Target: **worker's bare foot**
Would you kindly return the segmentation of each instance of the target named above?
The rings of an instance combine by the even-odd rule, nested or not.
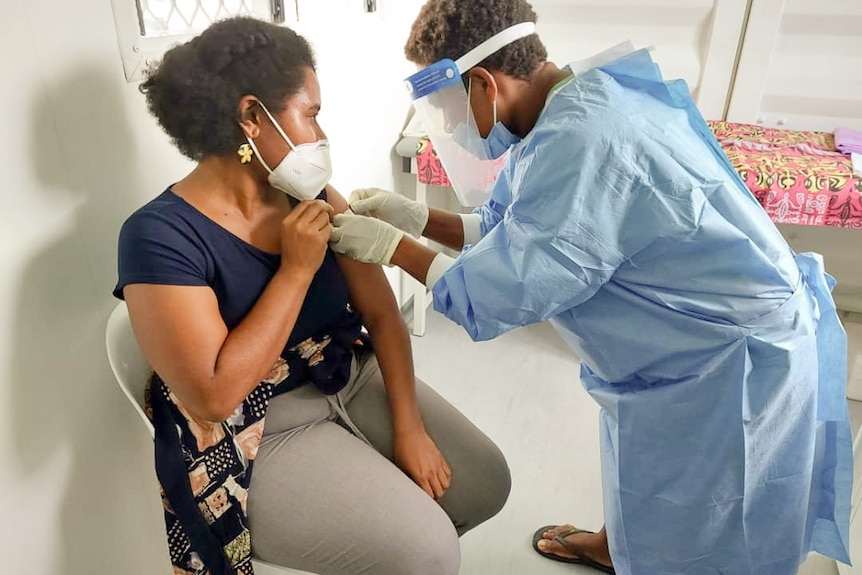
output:
[[[540,552],[554,555],[564,559],[588,559],[606,568],[612,568],[612,562],[610,557],[606,533],[603,528],[600,533],[591,533],[580,530],[570,525],[561,525],[546,529],[536,544]],[[561,536],[564,543],[554,539]]]

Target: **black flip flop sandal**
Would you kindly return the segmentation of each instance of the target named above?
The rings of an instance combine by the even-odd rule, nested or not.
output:
[[[534,534],[532,542],[533,549],[542,556],[549,559],[561,562],[586,566],[610,574],[615,575],[615,571],[613,567],[603,565],[586,557],[578,557],[574,558],[564,557],[543,551],[538,546],[538,542],[544,538],[543,536],[546,531],[559,527],[558,525],[549,525],[540,528]],[[557,535],[553,540],[560,544],[569,552],[575,555],[578,553],[568,541],[564,538],[577,533],[594,533],[589,531],[574,528],[563,532]]]

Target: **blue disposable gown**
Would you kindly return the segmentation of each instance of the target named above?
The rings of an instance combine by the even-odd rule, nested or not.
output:
[[[461,255],[433,289],[435,308],[464,327],[475,340],[487,340],[517,327],[549,319],[581,357],[581,381],[602,408],[600,422],[605,518],[617,573],[624,575],[791,575],[810,549],[847,563],[852,462],[851,441],[845,398],[846,340],[831,297],[832,282],[816,254],[795,255],[731,167],[681,82],[665,83],[643,50],[610,65],[581,74],[550,97],[532,132],[514,148],[487,204],[480,209],[484,237]]]

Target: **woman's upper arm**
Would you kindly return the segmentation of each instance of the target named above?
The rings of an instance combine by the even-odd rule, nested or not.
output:
[[[228,330],[222,319],[215,294],[209,286],[190,286],[143,284],[126,285],[122,291],[127,304],[134,333],[143,352],[151,366],[178,397],[196,413],[208,413],[208,402],[213,398],[208,388],[214,377],[214,367],[220,351],[228,335]]]
[[[341,255],[337,255],[337,261],[347,283],[353,307],[359,311],[366,323],[372,323],[378,319],[390,314],[396,314],[400,317],[400,311],[388,281],[381,267],[376,265],[361,263]],[[347,210],[348,205],[345,199],[331,186],[327,186],[327,201],[338,214]]]
[[[171,210],[144,209],[131,216],[124,224],[120,233],[118,251],[119,282],[116,291],[126,300],[135,336],[145,356],[153,368],[185,404],[199,413],[207,413],[202,399],[211,380],[218,353],[227,335],[227,328],[222,320],[215,294],[207,284],[207,259],[193,233],[181,218],[174,217]]]
[[[381,267],[375,265],[362,263],[341,255],[336,255],[337,261],[347,283],[352,305],[362,316],[365,324],[369,326],[378,320],[388,316],[400,316],[400,311],[389,283]]]
[[[337,215],[338,214],[345,212],[349,207],[347,202],[341,194],[334,188],[330,185],[327,185],[325,189],[326,193],[326,201],[331,205]]]

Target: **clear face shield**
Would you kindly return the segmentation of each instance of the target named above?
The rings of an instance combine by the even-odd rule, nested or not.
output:
[[[460,202],[463,206],[477,206],[482,204],[490,197],[492,188],[507,158],[507,153],[498,158],[491,158],[486,145],[479,133],[470,105],[468,92],[462,80],[462,75],[492,54],[515,41],[536,32],[534,23],[528,22],[513,26],[495,35],[455,61],[444,59],[409,77],[406,81],[416,112],[423,124]]]

